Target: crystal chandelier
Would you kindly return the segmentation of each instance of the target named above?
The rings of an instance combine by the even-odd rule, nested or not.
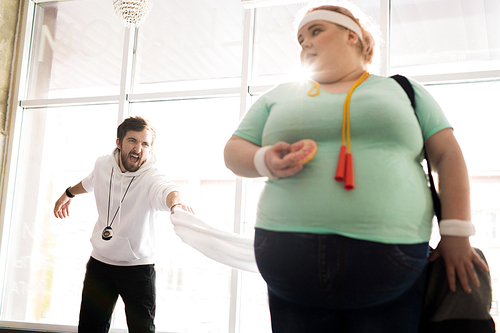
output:
[[[115,13],[121,18],[125,25],[130,28],[139,26],[147,17],[151,10],[152,4],[152,0],[113,0],[113,4]]]

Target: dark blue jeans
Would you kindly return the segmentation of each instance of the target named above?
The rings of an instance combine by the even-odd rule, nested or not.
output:
[[[118,296],[122,297],[125,307],[128,328],[130,333],[146,333],[155,332],[154,320],[156,307],[155,281],[156,277],[154,265],[124,266],[114,266],[103,263],[91,257],[87,266],[83,289],[78,333],[105,333],[109,331],[111,318]]]
[[[255,238],[255,251],[258,267],[268,286],[269,302],[273,333],[338,333],[404,333],[417,332],[420,317],[425,279],[424,271],[427,266],[428,244],[400,245],[387,244],[358,240],[332,234],[319,234],[276,232],[256,229]]]

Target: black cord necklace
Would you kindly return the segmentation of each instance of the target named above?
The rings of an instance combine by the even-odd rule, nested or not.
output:
[[[112,184],[112,180],[114,171],[113,167],[112,169],[110,179],[110,184],[108,194],[108,198],[107,217],[106,226],[102,233],[102,239],[106,241],[110,240],[113,236],[113,231],[111,227],[121,206],[122,205],[119,205],[110,223],[109,222],[110,200],[111,196]],[[127,188],[120,202],[121,203],[122,203],[130,187],[136,176],[134,176],[131,180],[127,187]]]

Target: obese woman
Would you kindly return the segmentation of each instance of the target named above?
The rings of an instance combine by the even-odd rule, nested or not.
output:
[[[258,267],[267,284],[273,332],[293,333],[298,332],[417,332],[424,285],[423,273],[428,261],[443,255],[451,291],[459,285],[467,292],[479,284],[473,263],[486,270],[486,265],[471,247],[469,241],[471,222],[468,176],[465,162],[450,125],[438,104],[424,88],[412,81],[415,92],[417,118],[405,92],[393,79],[368,74],[367,67],[373,56],[374,42],[372,36],[346,8],[335,6],[321,6],[310,9],[299,24],[297,38],[301,48],[300,61],[310,72],[312,81],[281,84],[260,97],[250,109],[225,147],[226,166],[237,175],[244,177],[268,177],[258,205],[255,235],[255,251]],[[445,231],[437,248],[429,258],[428,245],[431,233],[433,213],[432,200],[425,174],[421,166],[424,144],[434,169],[438,172],[443,225],[452,226]],[[315,157],[306,165],[296,164],[290,151],[291,144],[306,138],[316,141],[318,149]]]

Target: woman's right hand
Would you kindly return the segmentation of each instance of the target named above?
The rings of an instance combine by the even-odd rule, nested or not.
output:
[[[261,147],[248,140],[242,138],[238,136],[233,135],[226,144],[224,151],[224,155],[226,166],[234,173],[239,176],[252,178],[255,177],[262,177],[255,168],[254,161],[254,157],[257,151]],[[285,154],[290,153],[291,144],[281,141],[273,145],[266,153],[264,157],[267,167],[276,177],[283,178],[291,177],[299,172],[303,168],[302,164],[294,165],[293,157]]]
[[[287,178],[292,176],[300,172],[303,168],[303,164],[296,164],[292,156],[288,154],[291,150],[291,144],[281,141],[275,144],[266,152],[265,157],[265,161],[268,168],[276,177],[281,178]]]

